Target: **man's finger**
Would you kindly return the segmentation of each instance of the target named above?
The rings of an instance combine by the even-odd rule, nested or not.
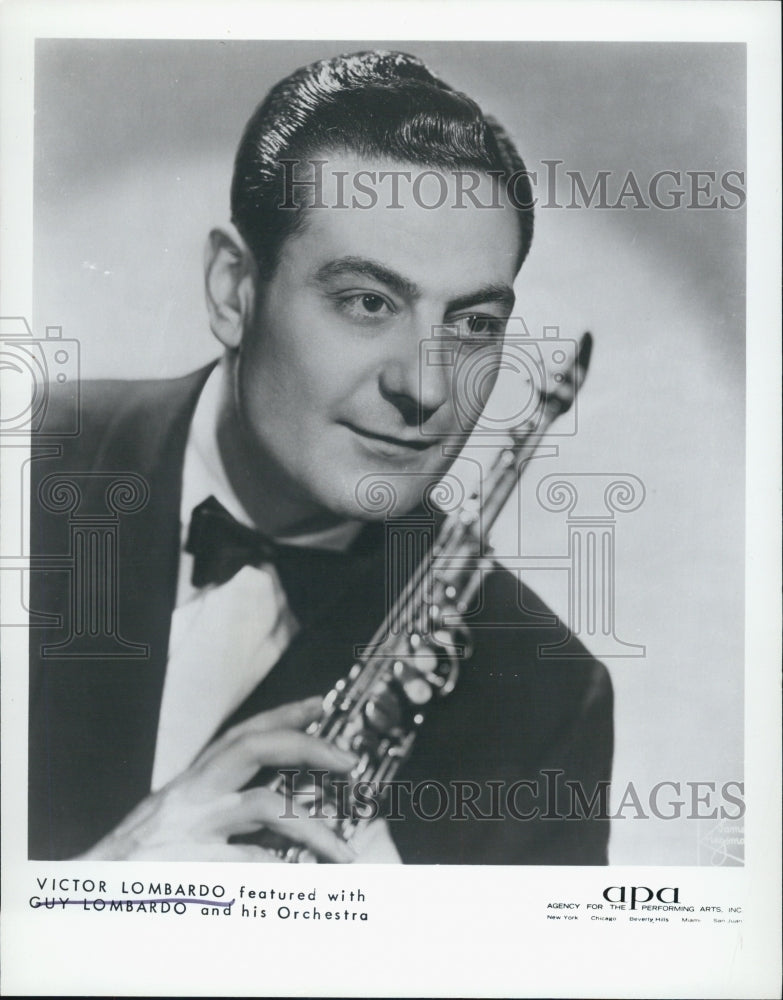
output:
[[[323,699],[320,695],[285,704],[253,716],[233,727],[225,733],[223,738],[241,734],[247,731],[260,732],[281,729],[303,729],[318,717],[322,710]]]
[[[228,730],[204,749],[192,766],[199,767],[210,762],[215,757],[221,755],[226,747],[234,744],[239,738],[280,729],[290,729],[303,730],[321,713],[322,701],[319,695],[299,701],[285,704],[268,711],[254,715]]]
[[[199,795],[230,792],[242,787],[263,767],[295,767],[314,768],[345,773],[356,764],[356,757],[321,739],[293,730],[256,731],[247,730],[233,735],[230,740],[221,741],[203,755],[175,782]]]
[[[355,851],[335,833],[324,819],[311,817],[302,804],[286,800],[281,796],[264,787],[247,790],[234,797],[234,805],[222,812],[221,824],[226,835],[252,833],[264,827],[272,830],[330,860],[339,863],[352,863],[356,857]]]

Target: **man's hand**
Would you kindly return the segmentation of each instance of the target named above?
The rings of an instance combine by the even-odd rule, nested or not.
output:
[[[345,774],[356,764],[356,758],[324,741],[300,731],[321,714],[321,698],[315,697],[256,715],[226,732],[200,755],[189,768],[163,788],[147,797],[109,834],[79,858],[86,860],[181,860],[210,861],[227,860],[273,862],[280,860],[273,853],[253,845],[228,843],[228,838],[266,828],[279,832],[330,861],[347,863],[353,861],[356,853],[331,830],[325,820],[313,818],[295,804],[286,803],[281,795],[262,787],[239,791],[263,766],[317,768]],[[280,819],[285,811],[297,813],[297,819]]]

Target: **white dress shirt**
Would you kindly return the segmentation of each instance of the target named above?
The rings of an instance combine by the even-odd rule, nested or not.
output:
[[[192,584],[193,556],[184,549],[193,508],[213,495],[239,523],[255,527],[232,489],[222,463],[217,442],[217,420],[226,378],[222,363],[213,370],[205,384],[195,410],[185,450],[180,511],[180,551],[177,593],[170,631],[168,658],[157,736],[151,789],[159,789],[191,764],[221,724],[271,670],[299,628],[273,565],[245,566],[226,583],[198,588]],[[384,823],[373,823],[354,840],[362,861],[400,861]],[[360,526],[349,523],[327,532],[285,540],[289,543],[341,549],[351,542]]]

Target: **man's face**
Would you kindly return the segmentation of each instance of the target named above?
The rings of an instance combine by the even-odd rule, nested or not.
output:
[[[308,208],[304,226],[284,243],[277,268],[268,284],[259,283],[256,313],[246,325],[237,361],[236,386],[238,414],[253,460],[264,464],[264,480],[272,470],[277,488],[290,503],[294,521],[328,513],[339,517],[370,519],[366,496],[368,474],[389,483],[398,497],[394,513],[401,513],[421,502],[423,485],[436,479],[454,459],[443,455],[444,439],[464,431],[465,417],[458,418],[453,386],[453,367],[422,363],[420,347],[442,323],[483,334],[483,351],[499,361],[504,322],[511,310],[520,234],[513,208],[482,209],[464,197],[465,208],[456,209],[455,177],[442,170],[450,193],[441,208],[427,209],[417,202],[437,202],[438,187],[422,184],[415,199],[413,185],[401,182],[397,203],[403,207],[391,209],[387,186],[380,189],[376,208]],[[415,176],[424,169],[410,164],[368,161],[344,154],[330,156],[324,177],[324,201],[329,207],[341,202],[333,184],[333,172],[347,171],[348,204],[355,172],[408,169]],[[484,176],[476,193],[482,205],[492,204],[491,180]],[[477,367],[486,375],[486,360]]]

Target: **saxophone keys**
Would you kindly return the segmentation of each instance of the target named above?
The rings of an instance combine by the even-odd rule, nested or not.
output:
[[[466,527],[474,525],[478,520],[480,515],[481,507],[479,498],[474,495],[465,500],[458,514],[459,521]]]
[[[417,705],[421,705],[425,704],[431,700],[433,693],[432,688],[426,679],[419,677],[412,677],[402,685],[404,693],[411,704]]]
[[[351,743],[351,749],[359,759],[350,774],[352,778],[359,778],[367,771],[373,761],[377,759],[382,748],[382,741],[376,733],[366,728],[362,733],[355,736]]]
[[[398,697],[389,688],[387,683],[379,682],[372,691],[364,709],[364,715],[367,721],[374,730],[382,733],[389,732],[399,727],[402,721],[402,711]]]
[[[414,667],[417,672],[424,675],[428,675],[432,673],[437,669],[438,663],[438,656],[431,648],[427,647],[422,649],[416,654]]]
[[[454,658],[450,658],[448,662],[447,669],[442,678],[442,682],[439,688],[438,693],[440,697],[444,697],[452,693],[456,686],[459,675],[459,662]]]
[[[418,661],[415,668],[401,660],[397,660],[393,666],[393,674],[400,685],[409,703],[413,705],[423,705],[431,700],[433,693],[431,685],[420,672]],[[433,655],[432,667],[437,666],[437,657]]]

